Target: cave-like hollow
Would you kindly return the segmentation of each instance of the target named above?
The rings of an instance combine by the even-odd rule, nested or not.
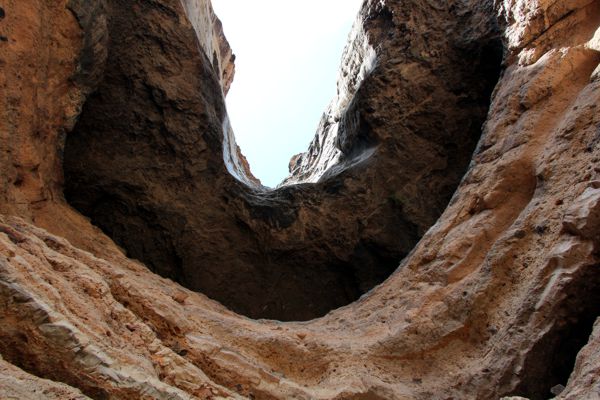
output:
[[[342,156],[317,183],[299,183],[272,190],[241,182],[229,173],[222,156],[229,132],[218,66],[200,48],[194,32],[151,2],[138,2],[134,8],[119,0],[110,0],[108,9],[109,49],[103,80],[85,104],[74,130],[67,136],[64,154],[65,197],[71,205],[88,217],[132,257],[140,260],[155,272],[201,293],[248,317],[284,320],[309,320],[354,301],[388,277],[442,213],[465,172],[480,137],[494,87],[501,72],[503,48],[493,16],[489,17],[489,26],[474,33],[464,13],[457,9],[438,10],[454,29],[430,27],[436,48],[428,48],[432,56],[426,60],[413,49],[425,45],[406,33],[405,19],[412,16],[394,14],[385,6],[373,8],[358,28],[373,34],[355,35],[353,41],[366,40],[373,51],[376,60],[339,115],[326,118],[307,154],[327,155],[318,138],[335,131],[333,144]],[[428,24],[427,14],[413,16]]]
[[[560,385],[566,386],[570,376],[573,371],[578,353],[589,341],[600,307],[600,276],[597,272],[599,265],[592,264],[578,271],[565,286],[562,290],[561,299],[552,316],[554,322],[552,326],[536,344],[527,355],[524,366],[520,385],[511,395],[522,396],[532,400],[543,400],[551,398],[558,394],[550,391]]]

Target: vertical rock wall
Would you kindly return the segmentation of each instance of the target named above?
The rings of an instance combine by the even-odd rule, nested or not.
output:
[[[66,133],[72,129],[77,119],[86,96],[94,85],[103,67],[106,36],[105,21],[96,9],[101,4],[82,6],[75,1],[29,2],[8,0],[2,4],[3,15],[0,21],[0,49],[2,68],[0,76],[3,92],[0,98],[2,113],[0,124],[0,151],[2,155],[3,177],[0,193],[2,213],[13,212],[31,218],[42,208],[62,199],[62,153]],[[89,33],[82,31],[81,26],[86,26]]]

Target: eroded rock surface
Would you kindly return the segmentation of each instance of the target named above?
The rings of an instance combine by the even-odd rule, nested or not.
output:
[[[496,399],[507,395],[546,400],[554,386],[565,385],[559,399],[592,399],[599,396],[600,366],[597,317],[600,309],[597,196],[600,173],[600,94],[599,1],[502,1],[496,5],[506,46],[506,68],[496,89],[483,133],[469,167],[448,207],[391,277],[357,301],[310,322],[254,321],[236,314],[204,296],[151,272],[147,267],[126,257],[112,241],[66,204],[60,195],[62,133],[71,129],[62,106],[81,107],[89,90],[98,84],[100,89],[84,106],[89,107],[108,85],[116,90],[119,83],[108,80],[141,65],[114,61],[115,45],[109,46],[105,73],[95,61],[83,84],[76,79],[85,49],[103,49],[103,14],[109,38],[116,24],[137,28],[158,18],[150,27],[174,34],[171,46],[199,50],[182,39],[198,44],[196,31],[186,18],[169,18],[185,15],[183,6],[165,1],[135,2],[117,16],[119,1],[77,10],[75,2],[4,2],[0,28],[2,73],[6,119],[2,118],[2,215],[0,219],[0,340],[2,396],[8,390],[35,398],[35,390],[63,390],[67,396],[126,399],[254,398],[259,399]],[[203,109],[219,118],[222,79],[207,58],[197,51],[179,62],[200,69],[185,81],[162,59],[169,54],[168,47],[155,54],[158,82],[156,111],[138,115],[154,130],[154,117],[161,116],[156,125],[174,135],[154,136],[179,141],[186,137],[183,120],[174,118]],[[242,186],[225,173],[220,132],[192,126],[187,128],[210,139],[205,150],[208,169],[218,166],[224,175],[206,171],[206,177]],[[124,115],[148,105],[140,87],[125,85]],[[142,65],[158,33],[146,28],[144,46],[131,47]],[[57,53],[39,51],[53,38],[66,49],[63,58],[43,68]],[[154,155],[158,167],[164,160],[143,146],[131,158]],[[196,79],[205,81],[200,94],[186,86]],[[105,118],[103,123],[113,127],[131,120]],[[38,29],[17,30],[24,17]],[[420,8],[447,3],[415,2],[417,19]],[[40,189],[55,187],[54,196],[39,197]],[[115,218],[137,202],[113,208]],[[116,166],[125,157],[113,142]],[[241,188],[228,196],[233,209],[241,192]],[[192,171],[195,160],[176,160]],[[141,83],[153,75],[140,68]],[[143,169],[129,171],[142,177],[151,172]],[[149,194],[139,193],[140,205],[145,205]],[[216,209],[214,224],[225,223]],[[161,90],[174,92],[160,101]],[[158,183],[177,182],[176,175]],[[13,179],[21,170],[26,180]],[[86,123],[84,109],[78,129]],[[30,114],[55,117],[31,119]],[[395,1],[377,2],[392,7]],[[156,213],[171,222],[169,214]],[[106,115],[116,110],[106,105]],[[293,189],[305,193],[302,184]]]
[[[330,310],[349,303],[388,277],[444,209],[466,169],[486,115],[491,91],[497,80],[503,51],[491,4],[476,1],[454,6],[411,2],[365,2],[350,38],[343,62],[338,98],[334,100],[308,153],[300,158],[287,183],[299,183],[271,191],[252,183],[228,123],[223,102],[222,80],[231,52],[224,43],[219,47],[225,56],[210,58],[217,47],[210,38],[223,35],[200,21],[192,31],[181,16],[179,1],[141,2],[132,8],[129,2],[109,0],[107,20],[111,39],[104,81],[86,103],[77,127],[68,137],[65,152],[66,194],[68,201],[118,242],[131,257],[144,261],[154,271],[202,293],[245,315],[283,320],[305,320],[323,315]],[[205,5],[186,2],[188,13],[197,13]],[[193,20],[215,20],[211,10],[206,10]]]
[[[13,365],[6,362],[0,357],[0,398],[10,400],[24,399],[39,400],[62,400],[66,399],[73,400],[85,400],[89,398],[76,389],[63,384],[39,378],[26,373]]]

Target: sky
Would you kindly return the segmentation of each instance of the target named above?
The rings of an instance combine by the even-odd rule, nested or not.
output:
[[[250,164],[252,173],[267,186],[274,187],[288,175],[289,160],[293,155],[306,151],[315,133],[322,114],[335,94],[338,71],[344,47],[362,0],[212,0],[213,8],[223,24],[225,34],[236,56],[236,73],[226,101],[229,115],[237,142]]]

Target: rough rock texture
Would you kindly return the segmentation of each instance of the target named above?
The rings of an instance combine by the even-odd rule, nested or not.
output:
[[[95,1],[83,6],[78,1],[28,2],[9,0],[2,3],[4,17],[0,19],[0,34],[5,40],[0,41],[1,66],[0,83],[3,92],[0,98],[2,113],[0,120],[0,151],[2,155],[2,185],[0,189],[1,211],[34,217],[37,211],[50,203],[58,203],[62,198],[62,154],[66,132],[72,129],[79,115],[85,97],[100,75],[106,55],[106,40],[105,19],[100,12],[101,5]]]
[[[79,396],[75,388],[92,398],[136,399],[246,398],[265,399],[493,399],[508,395],[545,400],[558,383],[567,386],[558,399],[594,399],[600,396],[599,322],[600,298],[598,200],[600,196],[600,70],[600,1],[504,1],[496,3],[506,44],[505,71],[495,90],[484,132],[467,172],[446,210],[388,280],[355,302],[310,322],[255,321],[235,314],[205,296],[155,274],[141,264],[125,257],[107,237],[64,203],[58,191],[36,203],[38,188],[60,188],[61,134],[71,127],[60,105],[80,108],[96,74],[88,73],[84,86],[75,79],[83,56],[102,35],[85,35],[87,24],[104,20],[92,8],[73,11],[62,2],[40,2],[7,1],[0,6],[0,33],[9,39],[0,43],[2,100],[14,107],[3,107],[1,160],[3,181],[0,226],[0,353],[9,366],[2,362],[1,394],[8,392],[32,398],[48,388]],[[133,24],[157,14],[136,5],[169,10],[175,3],[153,0],[131,5]],[[29,50],[24,44],[27,38],[31,43],[58,40],[66,54],[43,68],[60,53]],[[185,97],[168,107],[188,108],[186,87],[177,79],[170,88]],[[24,162],[39,154],[40,164],[37,174]],[[34,29],[19,29],[17,21],[27,17]],[[217,73],[203,87],[220,89]],[[185,19],[178,19],[184,28],[194,31]],[[132,96],[131,107],[145,100]],[[25,181],[12,178],[24,170]],[[187,48],[186,43],[174,40],[172,45]],[[106,74],[116,73],[108,60]],[[47,118],[27,118],[39,113]]]
[[[34,399],[37,400],[67,400],[84,400],[89,398],[76,389],[63,384],[43,379],[33,376],[6,362],[0,356],[0,398],[8,400]]]
[[[330,168],[317,184],[288,185],[272,191],[252,183],[226,117],[218,72],[231,68],[212,65],[208,57],[216,46],[210,39],[211,25],[194,23],[197,39],[181,15],[179,1],[141,2],[132,8],[129,1],[109,0],[108,24],[110,43],[104,80],[85,105],[79,122],[67,139],[65,154],[66,194],[68,201],[106,232],[133,257],[144,262],[156,272],[204,294],[247,316],[286,320],[307,320],[353,301],[389,276],[443,211],[467,167],[488,108],[490,94],[498,78],[503,50],[490,3],[475,1],[453,6],[441,3],[365,1],[343,61],[339,98],[334,100],[309,152]],[[321,166],[310,165],[295,171],[288,182],[303,182],[306,167],[319,173]],[[195,20],[215,19],[208,10]],[[214,60],[230,60],[230,50],[222,50],[226,56]],[[202,9],[187,3],[190,14]]]
[[[204,53],[210,60],[225,95],[227,94],[235,73],[235,67],[234,63],[235,57],[224,34],[221,21],[215,15],[209,0],[181,0],[187,18],[194,28],[199,45]],[[177,13],[178,9],[176,8],[170,11]],[[156,7],[161,8],[160,2]],[[166,40],[160,39],[161,42]]]
[[[595,323],[593,332],[589,339],[588,344],[582,349],[577,358],[573,373],[565,392],[561,398],[572,400],[588,398],[592,398],[600,396],[600,389],[598,379],[600,375],[600,319]]]

